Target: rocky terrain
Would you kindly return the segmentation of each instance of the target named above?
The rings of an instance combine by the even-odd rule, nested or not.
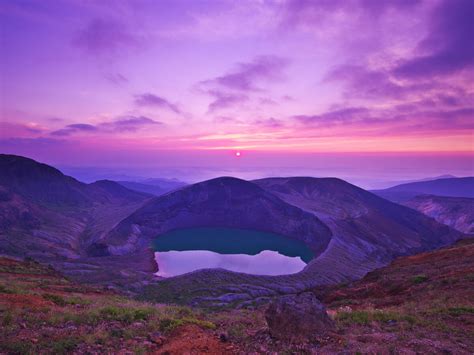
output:
[[[106,258],[98,260],[94,256],[101,255],[101,246],[95,242],[101,239],[102,235],[138,208],[152,196],[129,190],[116,183],[104,180],[89,184],[85,184],[62,174],[59,170],[24,157],[9,155],[0,155],[0,254],[32,258],[53,265],[65,273],[84,280],[102,282],[106,275],[117,282],[127,279],[125,283],[146,278],[156,269],[152,258],[130,256],[127,260],[114,263]],[[127,270],[126,274],[122,273],[123,268]],[[109,264],[118,264],[112,266],[108,269]]]
[[[412,208],[424,214],[433,218],[439,222],[450,226],[455,229],[467,234],[474,234],[474,198],[451,197],[428,195],[420,195],[411,199],[404,203],[405,206]]]
[[[461,234],[409,208],[390,202],[339,179],[329,178],[274,178],[248,182],[236,179],[221,178],[192,186],[151,201],[117,226],[107,238],[129,235],[129,242],[149,232],[150,221],[159,221],[163,215],[172,214],[174,219],[167,217],[166,221],[172,220],[175,226],[179,226],[179,221],[184,220],[187,227],[209,223],[215,214],[214,206],[219,206],[219,213],[227,218],[215,219],[222,226],[234,226],[234,220],[239,217],[242,222],[248,212],[259,217],[260,225],[244,226],[265,230],[270,224],[274,233],[291,236],[285,223],[281,228],[280,222],[266,223],[273,217],[259,215],[260,209],[251,204],[244,210],[231,198],[235,195],[253,202],[260,200],[255,193],[262,194],[262,190],[281,201],[301,211],[302,216],[312,215],[331,230],[331,239],[324,252],[311,262],[302,272],[292,275],[266,277],[233,273],[222,270],[202,270],[153,283],[144,289],[143,299],[187,303],[197,303],[218,306],[241,303],[246,304],[255,300],[262,302],[275,295],[301,291],[319,284],[330,284],[359,278],[369,271],[387,264],[397,256],[411,254],[449,244],[459,238]],[[219,193],[219,198],[226,197],[220,203],[208,197],[215,184],[234,192]],[[189,218],[190,211],[198,211],[195,220],[179,218],[179,212]],[[253,198],[247,198],[249,191],[254,192]],[[179,203],[175,204],[174,199],[177,194]],[[200,191],[199,199],[193,191]],[[212,282],[212,290],[205,286]],[[159,235],[155,227],[152,234]],[[212,215],[207,215],[207,211],[211,211]]]
[[[249,181],[228,177],[218,178],[187,186],[158,197],[130,190],[112,181],[100,181],[90,184],[84,184],[49,166],[18,156],[0,155],[0,254],[17,256],[28,256],[52,266],[78,281],[110,286],[128,292],[138,293],[143,300],[197,304],[219,307],[234,305],[244,306],[256,302],[263,303],[278,295],[300,292],[313,287],[354,280],[363,276],[369,271],[387,264],[396,257],[433,249],[449,244],[461,237],[460,233],[410,208],[395,204],[339,179],[331,178],[277,178]],[[242,228],[271,232],[303,241],[317,256],[298,274],[279,276],[261,276],[235,273],[219,269],[203,270],[159,281],[154,275],[158,267],[150,247],[152,239],[170,230],[189,227],[219,227]]]
[[[53,269],[30,260],[21,261],[9,258],[0,258],[0,353],[12,354],[65,353],[81,354],[89,353],[220,354],[273,354],[298,353],[302,354],[399,353],[470,354],[474,345],[474,240],[466,239],[452,246],[435,251],[399,258],[388,266],[371,272],[359,281],[326,287],[318,287],[299,295],[274,298],[272,305],[252,306],[241,309],[212,310],[143,302],[128,298],[107,289],[72,282]],[[293,327],[281,327],[281,323],[304,327],[296,334]],[[314,330],[309,337],[306,328]]]

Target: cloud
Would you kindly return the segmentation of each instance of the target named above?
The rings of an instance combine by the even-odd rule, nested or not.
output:
[[[392,79],[390,73],[382,69],[378,70],[369,69],[359,65],[341,65],[329,71],[324,81],[343,81],[346,85],[346,90],[345,95],[349,97],[380,98],[401,98],[414,92],[428,89],[426,84],[402,84]]]
[[[99,129],[97,127],[89,124],[79,123],[77,124],[72,124],[68,125],[62,129],[54,131],[51,134],[55,136],[66,136],[80,132],[91,132],[96,131]]]
[[[145,126],[163,125],[163,123],[144,116],[124,116],[112,122],[107,122],[100,124],[101,128],[111,129],[115,131],[135,131]]]
[[[408,135],[430,134],[435,132],[445,134],[449,132],[470,130],[474,129],[472,118],[474,114],[474,107],[470,107],[450,109],[438,109],[428,106],[425,102],[418,104],[414,104],[409,107],[403,105],[382,109],[363,107],[348,107],[313,115],[296,115],[291,118],[308,131],[314,130],[322,135],[331,135],[336,136],[342,133],[334,128],[343,126],[345,134],[376,136],[381,135],[395,135],[399,134]]]
[[[347,18],[351,20],[366,22],[374,22],[391,10],[404,11],[409,10],[423,2],[420,0],[385,0],[381,1],[373,0],[288,0],[282,8],[283,15],[281,21],[282,28],[291,28],[305,26],[319,28],[326,22],[335,18]]]
[[[280,128],[285,126],[283,122],[281,120],[270,117],[271,118],[264,119],[260,119],[255,121],[254,124],[255,124],[262,127],[269,128]]]
[[[145,94],[135,95],[135,104],[139,106],[152,106],[164,108],[171,110],[177,114],[181,114],[181,111],[176,104],[171,103],[171,102],[164,98],[150,93],[143,93]]]
[[[255,57],[252,61],[239,63],[235,67],[234,69],[225,74],[212,79],[206,80],[199,82],[197,86],[199,91],[208,95],[215,99],[208,106],[209,113],[210,112],[230,107],[246,102],[250,100],[250,95],[256,92],[260,92],[265,91],[262,86],[269,82],[274,82],[283,81],[285,78],[284,72],[289,64],[289,60],[281,57],[269,55]]]
[[[146,126],[151,126],[162,125],[163,123],[144,116],[133,116],[122,116],[112,121],[99,123],[101,124],[94,125],[82,123],[72,124],[68,125],[62,129],[51,132],[51,135],[58,136],[67,136],[79,133],[84,133],[97,132],[104,133],[127,132],[125,131],[134,132]]]
[[[216,90],[210,90],[206,92],[215,99],[209,104],[208,109],[209,112],[213,112],[239,104],[246,102],[250,99],[246,94],[233,93],[224,91]]]
[[[473,39],[474,27],[474,1],[470,0],[443,0],[434,11],[431,21],[429,33],[426,37],[419,45],[417,50],[419,54],[412,58],[405,59],[395,68],[394,72],[397,76],[407,78],[416,78],[451,74],[464,69],[472,69],[474,66],[474,43]]]
[[[277,56],[268,55],[264,56],[259,56],[253,59],[252,61],[238,64],[235,69],[224,75],[208,80],[201,82],[202,85],[207,86],[215,86],[227,89],[249,92],[250,91],[261,91],[257,84],[264,81],[276,81],[284,79],[283,71],[288,66],[289,62],[286,58],[279,57]]]
[[[124,23],[111,19],[95,18],[88,23],[85,27],[81,28],[73,39],[72,43],[86,53],[94,55],[101,55],[116,54],[123,49],[138,48],[141,42],[141,38],[129,30],[129,29]]]
[[[316,126],[324,126],[326,127],[331,125],[340,124],[351,123],[355,121],[367,121],[370,114],[370,109],[363,107],[350,107],[331,111],[322,114],[314,115],[298,115],[292,116],[295,120],[305,125]]]
[[[29,125],[20,123],[2,122],[0,120],[0,137],[14,136],[19,137],[24,137],[39,134],[43,132],[43,128],[35,125]]]
[[[413,78],[401,80],[395,77],[391,71],[387,69],[373,69],[367,68],[361,65],[340,65],[330,70],[323,81],[325,82],[338,81],[344,83],[343,97],[348,100],[353,101],[361,98],[371,100],[375,103],[389,105],[397,105],[394,100],[401,102],[407,107],[423,105],[431,108],[436,107],[440,108],[451,107],[462,107],[468,105],[474,100],[474,96],[463,81],[454,81],[447,78],[423,78],[423,80]]]
[[[128,83],[129,81],[125,76],[119,73],[106,73],[108,74],[104,74],[104,78],[111,83],[118,86],[121,85]]]

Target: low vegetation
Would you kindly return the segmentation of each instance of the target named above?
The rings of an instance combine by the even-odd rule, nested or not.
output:
[[[474,347],[474,242],[464,241],[458,245],[437,251],[398,259],[389,266],[370,273],[360,281],[328,288],[314,289],[314,293],[324,302],[337,327],[327,334],[321,334],[314,342],[303,344],[286,344],[270,337],[264,314],[266,306],[253,305],[246,309],[205,310],[173,305],[157,304],[131,299],[108,290],[73,283],[48,268],[31,261],[20,262],[0,257],[0,353],[16,354],[117,353],[189,353],[193,351],[219,354],[236,353],[309,353],[313,352],[332,353],[439,353],[468,354]]]
[[[204,329],[214,329],[215,325],[201,314],[187,307],[159,305],[136,301],[101,289],[76,285],[56,274],[51,275],[51,270],[33,262],[18,262],[7,259],[0,259],[0,324],[2,329],[0,333],[0,353],[23,354],[51,353],[58,354],[74,352],[115,352],[127,349],[139,352],[151,351],[159,346],[155,342],[161,337],[166,337],[179,327],[191,325]]]

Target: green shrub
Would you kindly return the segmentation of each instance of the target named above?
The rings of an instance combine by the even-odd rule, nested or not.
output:
[[[199,326],[203,328],[211,329],[215,329],[216,325],[212,322],[201,320],[194,318],[183,318],[179,319],[173,318],[165,318],[160,320],[159,325],[159,329],[164,332],[169,332],[183,325],[188,324],[194,324]]]
[[[365,311],[354,311],[350,312],[341,312],[337,314],[336,319],[344,323],[352,323],[365,325],[369,323],[369,312]]]
[[[466,314],[473,314],[474,312],[474,307],[466,306],[461,306],[457,307],[454,307],[448,308],[447,312],[451,315],[454,316],[458,316]]]
[[[53,341],[52,348],[54,354],[65,354],[69,353],[75,349],[79,341],[75,338],[64,338],[54,342]]]
[[[11,355],[17,354],[19,355],[34,354],[33,348],[32,344],[26,341],[11,341],[9,342],[5,342],[4,344],[0,344],[0,350],[6,350],[7,355],[8,354],[13,354]]]
[[[6,311],[6,312],[2,314],[2,325],[6,327],[12,325],[14,322],[14,314],[10,311]]]
[[[389,311],[377,310],[372,310],[370,311],[361,311],[343,312],[339,312],[335,319],[343,323],[350,323],[357,324],[366,325],[373,321],[381,322],[386,323],[390,321],[405,321],[411,324],[416,323],[416,319],[412,316]]]
[[[11,294],[17,293],[15,291],[9,288],[8,288],[4,285],[0,285],[0,293]]]
[[[63,307],[67,305],[68,303],[62,296],[53,294],[43,294],[43,298],[52,302],[59,306]]]
[[[130,323],[134,321],[139,321],[146,320],[155,312],[155,308],[136,308],[124,307],[112,306],[108,306],[99,310],[99,314],[103,319],[108,320],[113,320],[123,322]]]
[[[421,274],[412,277],[411,280],[414,284],[420,284],[428,280],[429,278],[425,275]]]

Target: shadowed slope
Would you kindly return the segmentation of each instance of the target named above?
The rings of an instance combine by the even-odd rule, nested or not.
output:
[[[41,261],[53,264],[62,270],[68,267],[71,260],[78,260],[87,256],[90,245],[104,233],[143,204],[149,195],[129,190],[118,184],[110,181],[101,181],[91,184],[85,184],[62,174],[59,170],[24,157],[9,155],[0,155],[0,252],[8,255],[29,256]],[[71,275],[78,271],[71,268]]]
[[[404,205],[414,209],[422,213],[435,219],[439,222],[450,226],[464,233],[470,234],[474,234],[474,198],[450,197],[427,195],[419,195],[404,203]]]

